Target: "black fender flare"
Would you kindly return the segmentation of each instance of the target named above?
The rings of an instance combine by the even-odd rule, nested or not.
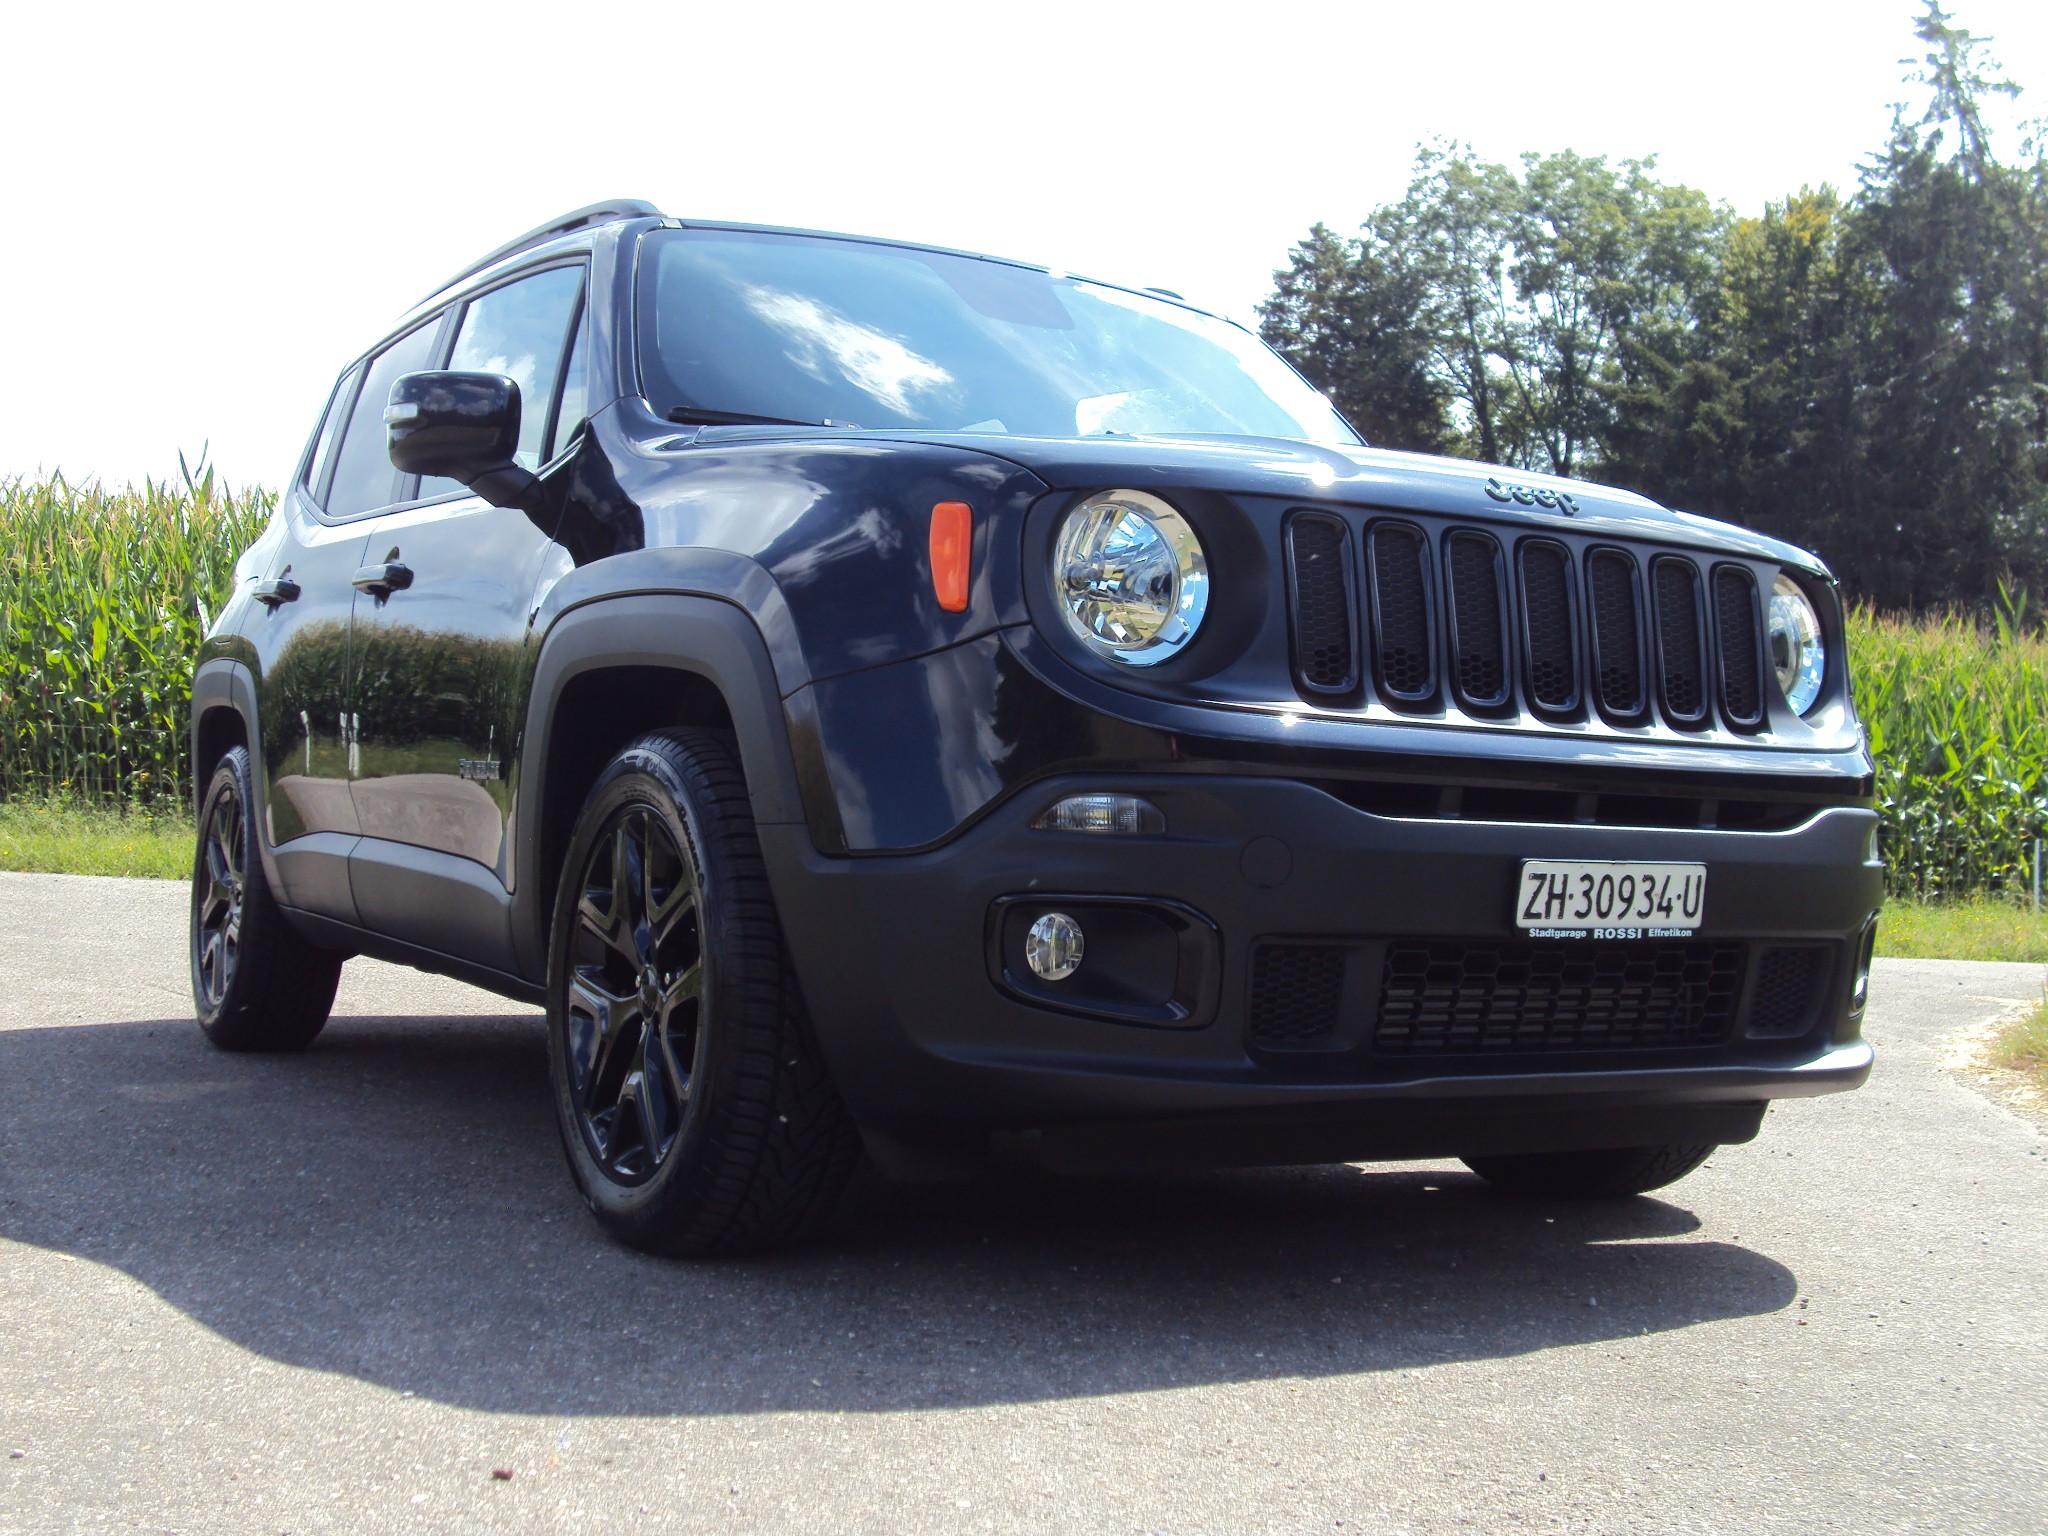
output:
[[[617,667],[664,668],[703,677],[720,691],[730,713],[757,823],[804,823],[804,806],[776,669],[767,643],[752,616],[734,601],[704,594],[643,592],[591,599],[559,614],[543,638],[534,670],[521,749],[521,778],[514,850],[513,942],[520,973],[544,980],[553,880],[543,865],[543,808],[547,803],[548,751],[556,710],[569,684],[580,675]]]
[[[251,778],[257,844],[268,877],[275,881],[275,871],[270,862],[264,799],[267,776],[262,770],[256,683],[248,664],[238,659],[217,656],[202,661],[195,670],[191,690],[188,733],[188,748],[195,820],[207,787],[200,761],[201,722],[208,713],[226,706],[239,716],[254,769]]]

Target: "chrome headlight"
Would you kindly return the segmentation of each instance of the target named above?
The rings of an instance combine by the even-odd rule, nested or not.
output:
[[[1768,647],[1778,683],[1792,709],[1803,715],[1819,696],[1826,674],[1826,655],[1818,614],[1804,593],[1790,577],[1781,573],[1774,583],[1768,614]]]
[[[1068,514],[1058,537],[1053,564],[1054,585],[1065,618],[1076,635],[1095,653],[1129,665],[1152,665],[1179,653],[1197,633],[1205,615],[1209,582],[1204,550],[1186,518],[1161,499],[1142,491],[1116,490],[1094,496]]]

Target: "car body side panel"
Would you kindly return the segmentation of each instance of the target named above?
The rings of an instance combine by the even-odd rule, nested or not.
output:
[[[803,675],[789,685],[935,650],[1024,617],[1013,531],[1024,510],[1045,490],[1036,476],[998,459],[940,444],[911,445],[844,434],[807,437],[745,429],[676,428],[657,422],[635,398],[593,417],[591,440],[557,491],[564,504],[557,535],[582,567],[656,548],[724,550],[758,563],[780,590]],[[958,614],[940,609],[932,583],[929,548],[933,506],[964,501],[974,512],[969,604]]]
[[[351,642],[351,713],[360,723],[352,794],[362,834],[472,859],[508,887],[512,882],[506,828],[516,793],[510,745],[525,714],[523,688],[532,663],[526,649],[534,591],[560,550],[522,513],[466,498],[399,509],[370,520],[367,555],[406,564],[412,585],[381,596],[358,593]]]
[[[267,788],[264,829],[273,847],[316,832],[352,836],[359,831],[348,783],[350,767],[347,679],[354,574],[360,563],[366,535],[361,524],[330,525],[315,518],[295,491],[278,511],[284,531],[265,576],[290,578],[299,590],[296,599],[256,610],[243,627],[243,637],[259,656],[258,682],[266,731],[258,766]]]

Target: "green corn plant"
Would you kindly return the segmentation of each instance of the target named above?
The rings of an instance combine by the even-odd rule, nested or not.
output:
[[[1878,763],[1877,788],[1888,883],[1893,892],[1937,899],[1986,892],[2019,895],[2030,884],[2032,843],[2048,820],[2048,638],[2029,627],[2026,594],[2006,591],[1990,628],[1956,614],[1904,619],[1857,609],[1850,614],[1849,639],[1857,705]]]
[[[51,479],[0,481],[0,798],[59,795],[112,804],[152,805],[189,799],[186,734],[192,664],[205,622],[226,603],[234,561],[269,517],[273,498],[262,490],[233,490],[221,485],[203,458],[196,470],[180,460],[180,481],[113,491]]]

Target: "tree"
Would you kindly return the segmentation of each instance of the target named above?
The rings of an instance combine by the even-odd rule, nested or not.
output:
[[[1414,178],[1403,200],[1378,210],[1348,241],[1319,223],[1296,248],[1262,311],[1262,332],[1373,437],[1568,475],[1603,457],[1619,396],[1641,372],[1683,351],[1700,289],[1713,279],[1712,248],[1723,221],[1701,193],[1656,182],[1652,162],[1609,163],[1572,154],[1524,156],[1522,172],[1481,161],[1467,148],[1436,143],[1419,150]]]
[[[1431,372],[1426,330],[1419,316],[1424,293],[1414,274],[1389,265],[1381,251],[1341,238],[1319,222],[1290,255],[1289,266],[1275,274],[1275,294],[1260,306],[1261,334],[1324,392],[1370,443],[1427,451],[1441,451],[1451,444],[1445,390]]]

